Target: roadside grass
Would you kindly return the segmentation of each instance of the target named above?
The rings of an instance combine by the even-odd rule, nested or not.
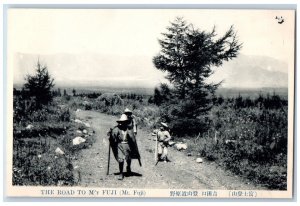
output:
[[[259,98],[252,101],[252,103],[247,99],[240,98],[224,100],[221,104],[216,104],[212,109],[208,115],[209,119],[209,129],[205,132],[191,136],[179,136],[171,132],[175,142],[182,142],[188,145],[187,150],[183,151],[188,155],[204,158],[207,161],[214,161],[220,166],[239,176],[246,178],[256,184],[275,190],[286,190],[287,186],[287,116],[285,111],[287,111],[287,106],[279,106],[275,108],[271,98],[259,96]],[[127,106],[131,109],[136,117],[139,127],[151,132],[158,127],[161,120],[161,112],[159,107],[146,101],[127,99],[122,99],[121,103],[111,105],[104,102],[99,102],[96,98],[74,97],[69,100],[70,109],[94,110],[111,115],[120,115]],[[259,101],[265,102],[268,108],[264,108]],[[182,131],[190,127],[182,125]]]
[[[37,110],[22,112],[22,107],[23,101],[15,102],[14,107],[13,148],[13,185],[56,185],[60,186],[65,185],[76,185],[79,181],[77,171],[71,161],[78,155],[80,150],[90,147],[96,140],[91,129],[77,123],[73,121],[75,117],[74,111],[67,106],[62,98],[57,97],[52,104]],[[86,141],[78,145],[73,145],[72,140],[78,136],[86,139]],[[86,134],[82,133],[85,128]],[[80,134],[76,133],[80,130]]]
[[[156,128],[160,121],[160,114],[159,107],[153,104],[150,104],[146,101],[138,101],[130,99],[124,99],[123,101],[116,104],[108,105],[104,101],[100,101],[95,98],[90,98],[78,96],[72,98],[68,101],[64,101],[71,109],[76,110],[80,109],[81,110],[93,110],[101,112],[110,115],[116,116],[121,115],[124,111],[126,107],[132,110],[139,127],[150,130]]]
[[[226,109],[222,106],[216,108],[212,111],[213,119],[217,119],[218,122],[213,123],[212,129],[205,133],[192,137],[177,137],[175,140],[185,142],[188,146],[185,153],[192,156],[201,157],[208,161],[214,161],[220,166],[230,171],[234,174],[246,178],[255,184],[276,190],[287,190],[287,121],[284,112],[280,110],[271,110],[265,111],[255,108],[249,109],[249,108],[237,111],[231,108]],[[268,125],[280,125],[268,131]],[[218,116],[214,116],[217,112]],[[218,125],[218,128],[213,126]]]

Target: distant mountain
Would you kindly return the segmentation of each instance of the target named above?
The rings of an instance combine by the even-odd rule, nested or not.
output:
[[[240,55],[235,59],[224,63],[223,67],[217,68],[211,79],[215,80],[213,81],[220,80],[218,81],[224,80],[223,87],[232,88],[232,87],[243,88],[250,88],[273,87],[277,88],[282,87],[288,87],[288,65],[285,63],[270,57],[256,56],[252,56]]]
[[[121,56],[101,55],[92,53],[80,54],[65,54],[43,55],[17,53],[14,57],[14,83],[23,83],[25,75],[33,73],[35,64],[38,58],[43,63],[47,64],[50,74],[54,77],[56,86],[82,87],[87,86],[94,86],[124,88],[134,87],[151,88],[160,83],[165,81],[163,73],[155,68],[152,62],[152,57],[138,56]],[[223,64],[222,67],[216,69],[215,73],[210,77],[209,81],[217,82],[223,80],[225,80],[221,87],[230,88],[234,87],[239,88],[255,88],[268,87],[272,88],[287,87],[288,81],[288,65],[284,62],[269,57],[261,56],[249,56],[240,54],[237,58]]]
[[[14,82],[21,83],[26,75],[34,73],[34,68],[38,59],[47,65],[50,74],[54,77],[56,85],[69,86],[92,86],[115,87],[153,87],[160,82],[164,80],[163,73],[155,68],[152,63],[152,59],[144,56],[138,56],[130,57],[122,56],[100,55],[92,53],[82,54],[65,54],[41,55],[17,53],[15,56],[14,77]]]

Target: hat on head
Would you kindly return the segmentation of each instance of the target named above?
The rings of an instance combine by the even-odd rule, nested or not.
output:
[[[118,121],[117,119],[118,124],[120,122],[124,122],[128,120],[127,116],[124,114],[123,113]]]
[[[161,125],[165,127],[166,128],[168,128],[168,125],[166,123],[162,122],[161,121]]]
[[[131,113],[132,115],[132,111],[127,108],[124,110],[125,115],[127,113]]]

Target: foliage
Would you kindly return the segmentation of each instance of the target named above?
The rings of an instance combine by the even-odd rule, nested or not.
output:
[[[66,122],[70,121],[71,115],[69,109],[64,107],[60,108],[54,105],[45,106],[45,105],[40,107],[39,109],[35,109],[35,110],[31,107],[27,107],[25,103],[25,100],[20,97],[18,97],[14,96],[14,115],[13,117],[14,123],[18,124],[22,124],[24,126],[29,123],[38,122],[45,122],[49,120],[51,120],[55,122],[65,121]]]
[[[241,47],[236,37],[236,33],[232,27],[222,36],[218,38],[214,27],[211,32],[202,31],[194,28],[192,24],[186,23],[184,19],[177,17],[174,22],[171,22],[171,26],[167,27],[167,32],[162,34],[163,38],[158,41],[162,49],[159,54],[153,58],[153,62],[156,68],[167,73],[166,77],[174,87],[170,90],[172,98],[169,102],[164,100],[160,90],[163,90],[163,84],[160,89],[156,88],[154,92],[154,101],[158,106],[165,102],[162,106],[163,113],[165,113],[165,119],[172,121],[176,119],[178,123],[173,124],[182,127],[187,124],[178,125],[182,122],[189,122],[193,121],[194,128],[206,128],[206,123],[201,120],[201,116],[205,116],[212,106],[212,98],[215,91],[221,83],[208,83],[205,81],[213,72],[212,67],[216,67],[221,66],[224,62],[236,57]],[[194,129],[196,133],[200,131]]]
[[[161,83],[159,87],[155,87],[154,92],[153,99],[153,103],[154,103],[159,106],[164,103],[166,103],[172,99],[172,91],[170,87],[166,84],[165,83]]]
[[[150,130],[157,128],[159,122],[168,120],[171,130],[172,135],[176,141],[182,141],[187,143],[188,147],[186,152],[201,156],[205,158],[209,161],[215,161],[221,166],[240,176],[247,178],[252,182],[266,187],[272,189],[286,189],[287,161],[287,101],[276,94],[272,94],[260,95],[256,98],[241,97],[239,94],[236,98],[212,97],[213,105],[206,115],[194,117],[192,112],[187,114],[182,113],[181,107],[177,104],[184,105],[184,100],[179,101],[173,98],[174,92],[169,92],[166,96],[164,90],[157,88],[162,97],[167,99],[162,101],[160,106],[148,102],[149,96],[143,96],[141,102],[137,95],[123,93],[119,94],[122,100],[122,104],[98,104],[96,99],[76,96],[69,103],[71,108],[78,109],[78,108],[85,109],[82,103],[86,101],[90,102],[93,110],[97,110],[108,114],[119,115],[124,111],[125,107],[129,107],[133,112],[138,123],[138,128],[143,127]],[[166,91],[171,91],[173,88],[167,87]],[[167,117],[174,117],[171,122]],[[177,120],[175,116],[183,116]],[[199,121],[203,125],[199,129]]]
[[[37,147],[33,147],[34,144],[30,144],[26,145],[18,146],[18,150],[15,148],[13,175],[13,185],[44,185],[42,186],[50,185],[72,185],[75,183],[73,178],[72,165],[69,159],[62,156],[56,156],[55,154],[47,152],[43,153],[38,153],[42,151]]]
[[[39,108],[43,105],[46,105],[52,101],[53,95],[51,91],[54,85],[53,83],[54,79],[51,78],[47,69],[47,66],[42,66],[38,60],[37,65],[36,74],[31,76],[32,75],[27,75],[26,79],[26,83],[24,84],[24,88],[23,93],[26,97],[27,98],[33,97],[35,99],[36,107]]]
[[[208,160],[217,162],[225,168],[230,170],[234,173],[249,179],[254,183],[262,185],[271,189],[286,189],[287,183],[287,118],[286,110],[288,106],[283,104],[283,108],[274,108],[270,109],[269,100],[276,98],[268,95],[266,97],[260,96],[259,98],[251,100],[251,105],[244,104],[250,99],[238,97],[234,99],[224,99],[224,102],[218,106],[214,106],[209,114],[211,119],[209,130],[200,134],[200,138],[189,140],[191,145],[188,152],[193,152],[204,157]],[[279,98],[278,101],[285,102],[286,100]],[[261,104],[261,102],[266,102],[266,104]]]
[[[95,99],[102,95],[102,93],[100,92],[94,92],[90,93],[82,93],[74,95],[77,96],[91,98]]]
[[[185,98],[186,93],[192,88],[206,87],[212,90],[216,85],[212,85],[204,83],[204,80],[212,74],[212,66],[222,66],[223,61],[227,61],[237,56],[238,51],[241,47],[237,40],[236,35],[232,26],[221,38],[216,38],[216,33],[215,28],[210,32],[201,31],[197,29],[191,24],[188,25],[182,18],[177,17],[174,22],[171,22],[171,26],[167,28],[167,33],[163,33],[164,38],[159,40],[162,52],[153,58],[153,62],[157,69],[167,72],[167,79],[174,85],[176,90],[180,93],[180,98]]]
[[[73,96],[76,96],[76,91],[73,87],[72,94],[73,92]]]
[[[70,122],[73,117],[70,106],[62,103],[69,103],[64,97],[58,97],[54,98],[52,104],[47,106],[45,105],[35,110],[30,110],[24,106],[24,99],[22,99],[20,91],[14,89],[14,113],[13,142],[13,185],[56,185],[60,186],[65,185],[73,185],[77,183],[76,176],[76,172],[73,167],[72,160],[77,154],[79,150],[86,148],[94,143],[95,139],[91,132],[88,128],[84,128],[88,131],[88,134],[79,134],[75,132],[80,128],[75,122]],[[79,145],[72,145],[72,139],[78,136],[82,136],[87,141]],[[65,153],[65,155],[59,155],[55,153],[57,147],[61,148]],[[22,111],[22,106],[26,110]]]

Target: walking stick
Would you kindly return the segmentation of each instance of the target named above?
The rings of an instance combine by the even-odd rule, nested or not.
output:
[[[138,152],[138,147],[137,142],[135,134],[134,137],[135,141],[133,142],[135,145],[135,147],[137,151],[135,151],[139,154],[137,160],[138,158],[139,165],[142,166],[140,155],[139,150]]]
[[[159,161],[158,156],[158,135],[156,135],[155,151],[155,158],[154,159],[156,163],[155,166],[157,165]]]
[[[107,174],[105,175],[109,175],[110,159],[110,154],[111,148],[110,143],[109,141],[109,145],[108,158],[107,170]]]

